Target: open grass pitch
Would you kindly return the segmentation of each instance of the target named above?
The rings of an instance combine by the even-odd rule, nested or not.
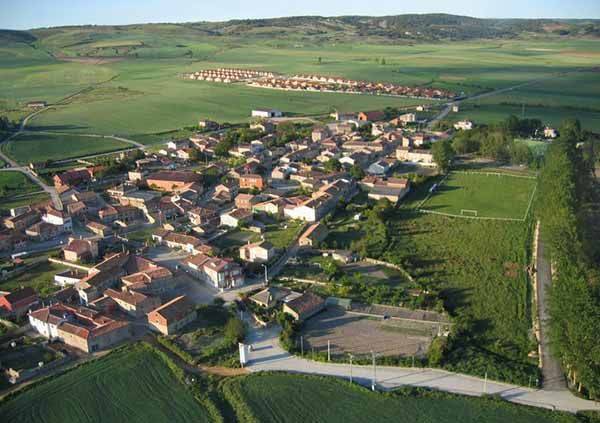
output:
[[[421,211],[446,215],[468,218],[499,219],[512,220],[525,220],[534,194],[537,181],[532,177],[514,176],[506,174],[486,173],[468,173],[452,172],[420,206]]]

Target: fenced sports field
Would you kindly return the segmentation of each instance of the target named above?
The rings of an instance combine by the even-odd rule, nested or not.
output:
[[[438,214],[455,217],[475,219],[488,219],[514,221],[524,221],[530,210],[536,188],[536,178],[531,176],[514,175],[502,173],[486,172],[451,172],[417,208],[424,213]]]

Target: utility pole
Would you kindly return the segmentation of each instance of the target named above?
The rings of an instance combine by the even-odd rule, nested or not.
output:
[[[372,391],[374,391],[376,390],[376,364],[375,355],[374,351],[371,351],[372,357],[373,368],[372,387],[371,385]]]
[[[353,383],[353,379],[352,366],[353,355],[351,354],[349,354],[350,366],[350,383]]]
[[[303,353],[303,336],[300,337],[301,353],[302,358],[304,354]]]
[[[487,394],[487,372],[485,373],[484,384],[484,392],[482,393]]]
[[[263,264],[264,270],[264,285],[267,286],[268,284],[268,269],[266,264]]]
[[[328,362],[330,362],[330,342],[328,339],[327,344],[327,350]]]

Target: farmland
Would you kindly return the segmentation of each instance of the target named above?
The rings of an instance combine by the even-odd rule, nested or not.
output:
[[[0,415],[3,421],[20,422],[70,422],[93,421],[129,422],[181,422],[194,421],[201,422],[210,421],[208,413],[194,398],[159,356],[143,344],[137,344],[70,371],[61,376],[50,379],[0,404]],[[134,382],[136,389],[131,389]]]
[[[43,134],[28,133],[22,134],[1,145],[2,151],[16,161],[23,164],[27,164],[31,162],[43,162],[47,160],[63,160],[76,157],[117,150],[132,147],[129,144],[112,139],[88,137],[74,135],[52,134],[45,133]]]
[[[121,34],[107,30],[92,34],[77,28],[45,34],[37,43],[58,57],[82,56],[80,61],[61,61],[21,43],[9,44],[0,51],[0,63],[7,64],[0,72],[0,109],[18,111],[26,101],[41,98],[55,104],[29,122],[32,128],[60,128],[77,133],[121,134],[138,136],[177,129],[195,123],[199,117],[232,122],[248,121],[251,108],[268,107],[278,108],[289,114],[324,114],[335,108],[344,111],[420,104],[425,100],[324,93],[286,92],[247,87],[239,84],[218,84],[184,80],[180,77],[185,72],[222,67],[245,67],[287,73],[311,73],[411,85],[430,85],[468,94],[512,86],[534,80],[538,82],[498,96],[467,103],[456,117],[470,117],[477,122],[498,121],[513,113],[520,114],[524,102],[526,117],[540,117],[546,123],[555,124],[567,116],[580,116],[585,127],[596,129],[600,126],[598,95],[600,84],[595,73],[585,69],[596,65],[600,46],[594,40],[562,40],[549,38],[544,40],[480,41],[388,45],[371,40],[332,42],[294,41],[292,33],[281,35],[275,44],[256,34],[245,37],[212,37],[169,25],[129,28]],[[117,54],[121,60],[87,61],[85,55]],[[76,97],[64,98],[79,92]]]
[[[435,193],[426,201],[419,208],[433,212],[459,216],[474,216],[482,218],[523,219],[528,211],[536,182],[534,178],[488,173],[469,173],[453,172],[439,185]]]
[[[371,392],[363,388],[330,378],[294,375],[279,373],[268,373],[227,380],[223,387],[226,398],[232,402],[239,418],[245,421],[314,422],[408,421],[415,422],[505,422],[509,421],[514,423],[577,422],[576,416],[542,410],[522,407],[505,402],[488,399],[472,398],[419,391],[403,391],[385,394]]]

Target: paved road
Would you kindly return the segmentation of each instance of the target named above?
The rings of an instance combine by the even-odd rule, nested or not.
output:
[[[578,398],[567,391],[534,390],[513,385],[490,381],[486,382],[480,378],[434,369],[403,368],[378,366],[376,370],[376,386],[378,390],[392,390],[406,385],[422,387],[471,396],[480,396],[485,392],[498,395],[511,402],[543,408],[563,410],[573,412],[586,409],[600,410],[600,404]],[[349,380],[351,370],[354,382],[370,387],[373,379],[373,366],[352,366],[352,371],[348,364],[337,364],[316,362],[292,356],[279,346],[278,337],[280,329],[276,327],[261,329],[251,324],[246,342],[253,345],[253,351],[248,354],[249,360],[246,369],[252,372],[269,371],[282,371],[340,377]],[[247,323],[249,318],[245,316]]]
[[[20,166],[15,162],[9,159],[9,160],[6,160],[12,167],[0,169],[0,171],[8,171],[19,172],[23,174],[40,187],[44,191],[49,194],[53,202],[54,206],[57,210],[63,210],[63,205],[59,195],[55,188],[48,185],[40,178],[32,172],[30,168],[26,167]],[[0,158],[4,159],[8,159],[7,157],[0,153]]]
[[[542,360],[542,386],[544,390],[559,391],[568,391],[564,375],[559,361],[552,356],[550,349],[550,342],[548,334],[549,326],[548,300],[547,295],[552,282],[551,268],[544,243],[537,230],[537,243],[538,247],[536,260],[537,266],[537,278],[538,314],[540,322],[540,334],[539,338]]]
[[[449,114],[453,105],[458,105],[463,102],[468,101],[482,99],[512,91],[531,85],[544,81],[561,77],[572,72],[561,72],[561,73],[543,77],[528,81],[512,86],[470,96],[468,96],[459,100],[451,101],[445,104],[441,112],[429,122],[428,127],[431,128],[434,124],[443,119]],[[573,72],[579,72],[578,70]]]

